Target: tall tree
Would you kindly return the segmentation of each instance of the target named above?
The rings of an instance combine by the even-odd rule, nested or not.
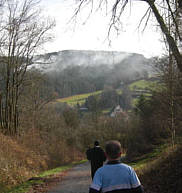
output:
[[[2,9],[3,13],[0,23],[0,51],[1,61],[0,61],[2,72],[2,80],[1,90],[3,87],[3,91],[1,94],[1,103],[0,124],[4,134],[14,135],[18,133],[18,113],[19,109],[18,104],[22,84],[26,75],[27,69],[32,63],[32,59],[36,52],[43,44],[51,39],[50,33],[48,34],[49,30],[53,28],[54,22],[41,16],[39,8],[39,1],[35,0],[25,0],[21,1],[11,0],[5,0]]]

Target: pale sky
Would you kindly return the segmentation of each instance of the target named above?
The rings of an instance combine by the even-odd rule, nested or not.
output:
[[[56,22],[56,26],[53,31],[55,37],[54,41],[45,45],[46,52],[50,52],[73,49],[80,50],[109,50],[139,53],[149,57],[153,56],[160,55],[164,49],[164,46],[161,40],[160,30],[156,28],[155,18],[152,18],[153,21],[151,21],[149,26],[145,29],[144,33],[142,33],[142,27],[140,28],[140,32],[137,28],[141,19],[148,7],[145,2],[137,1],[130,7],[129,4],[127,11],[122,16],[122,28],[118,37],[115,31],[111,35],[111,45],[109,45],[109,41],[107,40],[107,36],[110,18],[108,13],[107,17],[105,11],[94,11],[88,19],[86,19],[89,14],[89,8],[86,8],[79,13],[76,23],[71,19],[74,13],[76,7],[75,0],[42,0],[41,4],[43,7],[45,15],[55,18]]]

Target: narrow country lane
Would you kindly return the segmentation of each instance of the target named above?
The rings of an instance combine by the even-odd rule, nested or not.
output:
[[[69,171],[66,176],[64,176],[62,180],[58,185],[47,192],[48,193],[88,193],[89,186],[91,182],[90,171],[90,167],[89,162],[86,162],[86,163],[79,165],[76,166]]]

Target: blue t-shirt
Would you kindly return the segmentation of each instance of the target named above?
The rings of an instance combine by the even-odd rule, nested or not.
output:
[[[112,191],[117,190],[126,190],[136,188],[140,186],[141,186],[141,184],[133,168],[125,164],[121,163],[116,163],[118,164],[107,164],[97,170],[94,177],[93,181],[90,187],[90,188],[95,190],[98,191],[102,190],[103,193]]]

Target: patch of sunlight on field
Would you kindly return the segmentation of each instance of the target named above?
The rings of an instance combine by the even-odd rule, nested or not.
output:
[[[121,95],[122,93],[122,89],[117,89],[116,92],[117,90],[117,94]]]
[[[82,100],[77,100],[69,101],[65,102],[72,106],[76,106],[78,104],[80,105],[84,104],[86,99],[80,99]],[[59,100],[59,102],[60,102],[60,101]]]

